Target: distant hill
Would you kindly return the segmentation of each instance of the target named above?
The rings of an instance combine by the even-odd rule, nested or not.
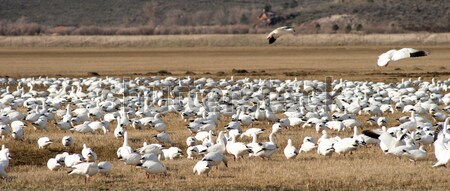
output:
[[[164,34],[257,33],[267,32],[271,28],[282,25],[292,25],[301,33],[396,33],[422,31],[431,32],[450,32],[450,2],[446,0],[275,0],[225,0],[221,1],[215,0],[78,0],[0,0],[0,35],[69,34],[85,35],[96,34],[104,35],[119,34],[123,35],[142,34]]]

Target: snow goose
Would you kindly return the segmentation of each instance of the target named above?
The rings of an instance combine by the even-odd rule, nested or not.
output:
[[[239,157],[243,157],[243,156],[248,154],[252,152],[250,148],[245,145],[244,143],[240,142],[236,142],[236,138],[235,136],[231,136],[231,141],[227,142],[226,147],[226,151],[230,154],[234,156],[234,159],[235,161],[239,159]]]
[[[125,157],[127,155],[132,153],[133,151],[131,147],[129,146],[128,141],[128,132],[125,131],[124,133],[124,137],[122,146],[118,148],[117,153],[117,155],[119,159]]]
[[[157,141],[161,143],[166,144],[172,145],[172,142],[169,136],[166,132],[160,132],[162,133],[158,133],[158,134],[153,136]]]
[[[38,142],[38,147],[41,149],[43,149],[50,145],[52,142],[48,137],[40,137],[37,142]]]
[[[367,136],[371,137],[375,139],[379,139],[380,141],[379,147],[383,150],[383,152],[387,153],[392,149],[399,146],[404,145],[403,139],[408,135],[400,130],[396,131],[395,136],[393,131],[392,134],[388,131],[374,132],[375,131],[365,130],[362,133]]]
[[[227,145],[225,136],[223,131],[220,131],[216,141],[216,144],[212,145],[207,148],[207,152],[219,152],[223,154],[224,154],[227,149],[226,146]],[[234,136],[236,135],[232,135],[232,137]],[[201,150],[198,151],[201,152]]]
[[[64,136],[61,141],[61,142],[64,147],[69,147],[73,145],[73,137],[69,135],[70,136]]]
[[[382,54],[378,57],[377,65],[380,67],[387,67],[390,61],[396,61],[407,58],[414,57],[420,57],[427,56],[428,54],[428,52],[422,50],[418,50],[411,48],[403,48],[399,50],[393,49],[388,51]]]
[[[13,139],[18,140],[22,140],[24,135],[24,131],[23,127],[27,127],[26,126],[22,121],[13,121],[11,124],[12,131],[12,135]]]
[[[272,125],[272,133],[277,133],[281,131],[282,127],[280,123],[276,123]]]
[[[58,160],[58,163],[63,164],[65,163],[65,157],[71,155],[67,152],[63,152],[63,153],[58,154],[54,157],[57,162]]]
[[[198,140],[193,136],[191,136],[186,139],[186,144],[189,148],[189,146],[193,146],[197,144],[198,144]]]
[[[11,158],[9,151],[10,150],[3,145],[2,144],[2,149],[0,151],[0,177],[3,178],[7,178],[8,176],[7,172],[6,174],[6,169],[9,165],[9,161]]]
[[[299,150],[299,152],[309,152],[317,148],[317,146],[314,142],[314,139],[311,137],[304,137],[303,142]]]
[[[417,129],[418,125],[416,121],[415,112],[416,111],[412,111],[411,114],[410,118],[408,118],[412,121],[403,122],[405,123],[400,124],[398,127],[402,129],[406,129],[410,131],[415,131]]]
[[[77,164],[71,167],[73,169],[67,173],[70,175],[78,175],[85,176],[85,183],[88,182],[89,178],[93,176],[99,172],[99,168],[98,168],[97,164],[89,162],[85,162],[83,163]]]
[[[260,150],[254,151],[254,156],[258,156],[263,158],[264,159],[270,159],[273,154],[277,151],[278,147],[276,143],[276,137],[275,133],[271,133],[269,136],[269,142],[264,142],[262,143],[262,147]]]
[[[0,134],[3,140],[4,139],[5,139],[6,136],[9,135],[9,134],[11,130],[11,128],[6,124],[0,123]]]
[[[89,126],[90,121],[84,121],[83,123],[72,127],[71,129],[68,129],[72,132],[77,132],[85,134],[86,133],[93,133],[93,129]]]
[[[64,163],[66,167],[70,168],[75,165],[83,162],[84,160],[82,156],[83,155],[77,154],[70,154],[72,155],[68,155],[64,157]],[[56,157],[55,158],[56,160]]]
[[[195,146],[189,146],[186,150],[187,158],[191,160],[192,160],[196,157],[194,156],[198,156],[200,153],[199,149]]]
[[[124,162],[124,164],[129,165],[133,165],[131,166],[137,165],[139,164],[142,157],[141,156],[141,155],[135,152],[131,152],[131,153],[124,155],[120,156],[118,159]]]
[[[82,153],[83,158],[88,162],[95,162],[97,160],[97,156],[95,152],[94,152],[92,148],[87,147],[86,144],[83,144],[83,148],[81,153]]]
[[[110,172],[112,168],[112,164],[110,162],[106,161],[101,161],[103,162],[99,162],[97,165],[99,169],[99,173],[103,174],[104,175],[109,175]]]
[[[358,120],[354,119],[345,119],[347,120],[343,120],[342,123],[344,126],[345,127],[350,129],[351,128],[356,126],[357,127],[363,128],[362,127],[362,125]]]
[[[410,161],[414,162],[414,164],[419,160],[425,160],[427,156],[427,152],[424,148],[424,145],[421,145],[419,148],[419,149],[406,150],[406,149],[403,150],[404,154],[403,155],[407,156],[410,160]]]
[[[117,125],[114,131],[114,135],[116,138],[123,137],[125,132],[125,130],[123,124],[117,123]]]
[[[64,120],[64,119],[60,121],[55,123],[55,124],[60,130],[65,131],[66,131],[72,128],[72,123],[70,123],[70,119]]]
[[[434,142],[435,132],[433,131],[427,131],[420,130],[416,131],[416,139],[420,144],[425,145],[430,145]]]
[[[356,139],[352,138],[346,138],[335,141],[333,147],[335,152],[339,154],[344,154],[344,156],[348,153],[356,149],[358,145],[358,141]]]
[[[330,121],[328,122],[324,125],[330,129],[338,131],[338,132],[344,130],[344,126],[342,122],[340,121]]]
[[[206,173],[208,177],[211,167],[208,161],[204,161],[202,160],[197,162],[193,169],[193,173],[198,175]]]
[[[269,44],[271,44],[275,42],[280,36],[291,33],[292,35],[295,31],[294,28],[289,26],[284,26],[277,28],[270,33],[269,34],[267,37],[268,41],[269,39]]]
[[[213,132],[212,131],[206,132],[208,131],[200,131],[196,133],[195,136],[196,139],[202,141],[203,143],[205,139],[208,139],[212,141]]]
[[[433,166],[433,167],[446,166],[446,165],[450,159],[450,150],[447,148],[450,148],[450,143],[449,141],[446,145],[444,138],[445,139],[444,133],[440,132],[442,133],[439,133],[435,142],[434,143],[435,156],[437,160],[437,161]]]
[[[144,155],[144,154],[148,154],[152,153],[158,156],[159,155],[160,155],[162,151],[161,151],[162,149],[162,145],[158,144],[149,144],[146,142],[144,142],[142,147],[136,150],[141,154]]]
[[[218,166],[219,164],[223,162],[226,167],[228,167],[228,159],[224,155],[219,152],[210,152],[203,157],[202,161],[207,161],[211,168],[213,166]]]
[[[240,136],[241,139],[246,136],[248,137],[252,137],[253,135],[254,134],[258,136],[260,134],[264,132],[264,129],[256,128],[251,128],[247,129],[244,133],[243,132]]]
[[[324,139],[322,139],[318,145],[317,150],[317,152],[321,155],[327,156],[331,156],[334,151],[335,151],[333,145],[334,147],[334,141],[328,138]]]
[[[54,158],[50,158],[47,163],[47,166],[51,171],[55,171],[61,168],[61,164]]]
[[[167,175],[167,170],[164,164],[163,165],[160,161],[148,160],[147,160],[142,163],[137,164],[136,167],[145,170],[145,174],[147,178],[149,178],[151,174],[159,174],[164,173],[162,174]]]
[[[333,149],[334,143],[334,139],[331,139],[326,131],[327,130],[323,130],[322,132],[322,136],[318,139],[318,143],[317,150],[318,154],[320,154],[326,156],[331,156],[334,151],[334,147]]]
[[[33,122],[32,124],[35,130],[40,129],[42,129],[48,132],[47,124],[47,120],[48,120],[46,116],[40,116],[37,121]]]
[[[354,131],[352,138],[353,138],[359,142],[359,144],[365,145],[366,144],[379,144],[380,140],[372,138],[372,137],[367,136],[363,134],[358,134],[358,127],[355,126],[353,130],[354,130],[353,133]]]
[[[99,130],[100,130],[105,134],[109,131],[109,127],[110,123],[106,121],[94,121],[89,123],[89,127],[95,132]]]
[[[183,154],[181,149],[177,147],[171,147],[167,149],[162,149],[161,151],[162,153],[160,155],[160,160],[173,160],[177,158],[182,157]]]
[[[291,139],[288,139],[288,143],[284,149],[284,154],[287,159],[293,159],[298,155],[298,151],[297,150],[293,144]]]

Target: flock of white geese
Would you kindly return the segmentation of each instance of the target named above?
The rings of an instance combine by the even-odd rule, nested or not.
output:
[[[0,151],[0,175],[3,179],[8,177],[7,171],[11,157],[8,143],[25,139],[24,128],[31,128],[42,132],[59,131],[78,133],[95,133],[98,137],[112,132],[123,144],[117,151],[118,160],[143,170],[147,176],[154,174],[165,174],[167,170],[163,161],[184,158],[200,160],[192,167],[195,174],[206,174],[221,163],[227,166],[229,157],[241,161],[244,157],[270,159],[276,152],[283,152],[287,159],[293,159],[302,152],[316,152],[321,155],[330,156],[336,153],[345,155],[369,144],[378,145],[385,154],[408,158],[414,162],[423,160],[428,156],[425,148],[434,146],[436,162],[432,167],[445,166],[450,158],[450,130],[448,114],[450,110],[450,79],[441,81],[434,80],[424,81],[419,78],[392,83],[336,80],[330,83],[332,90],[327,93],[327,85],[324,81],[311,80],[242,79],[220,79],[183,77],[149,78],[139,77],[127,80],[112,77],[68,78],[0,78],[3,87],[0,91],[0,133],[2,137],[2,147]],[[110,161],[97,161],[97,153],[85,143],[80,153],[61,153],[55,156],[48,156],[48,168],[53,171],[65,168],[70,168],[69,176],[75,174],[85,176],[87,182],[91,176],[100,173],[108,174],[113,169]],[[185,150],[180,149],[181,145],[175,145],[167,132],[167,122],[161,117],[169,112],[176,113],[186,121],[186,127],[176,127],[176,131],[190,131],[192,136],[186,137]],[[313,128],[321,136],[317,141],[313,139],[313,135],[305,137],[300,147],[296,147],[289,138],[287,145],[278,145],[276,138],[278,133],[293,128]],[[144,142],[142,148],[131,148],[128,142],[128,131],[131,127],[144,131],[152,129],[160,133],[154,136],[155,143]],[[52,142],[48,137],[40,137],[36,146],[45,150],[50,144],[60,144],[70,148],[76,140],[67,132],[67,136],[61,137],[61,143]],[[397,126],[386,127],[389,116],[393,113],[402,113]],[[326,131],[355,131],[351,137],[331,137]],[[252,125],[257,122],[271,124],[273,129],[262,129]],[[370,116],[369,121],[358,121],[357,117],[363,115]],[[219,120],[228,120],[226,127],[217,127]],[[271,131],[269,137],[258,137],[263,131]],[[252,142],[242,142],[244,136],[252,138]],[[379,127],[360,131],[366,125]],[[21,112],[26,108],[28,112]]]

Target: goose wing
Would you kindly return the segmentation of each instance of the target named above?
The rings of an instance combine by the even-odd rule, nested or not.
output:
[[[378,57],[377,65],[380,67],[386,67],[391,60],[392,57],[394,53],[395,52],[398,50],[392,49],[382,54]]]

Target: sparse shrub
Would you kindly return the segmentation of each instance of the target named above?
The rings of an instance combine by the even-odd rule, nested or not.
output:
[[[101,75],[97,72],[88,72],[88,74],[87,72],[88,76],[99,76]]]
[[[192,71],[187,71],[186,70],[185,75],[196,75],[196,73]]]
[[[363,28],[362,24],[357,24],[356,27],[356,31],[361,31]]]
[[[232,72],[234,74],[244,74],[248,73],[248,71],[244,69],[232,69],[231,73]]]
[[[332,27],[333,32],[335,33],[340,29],[339,25],[335,24],[333,24]]]
[[[350,33],[352,29],[351,25],[349,24],[347,25],[346,25],[345,29],[345,33]]]
[[[156,73],[159,75],[172,75],[172,73],[166,70],[160,70]]]

